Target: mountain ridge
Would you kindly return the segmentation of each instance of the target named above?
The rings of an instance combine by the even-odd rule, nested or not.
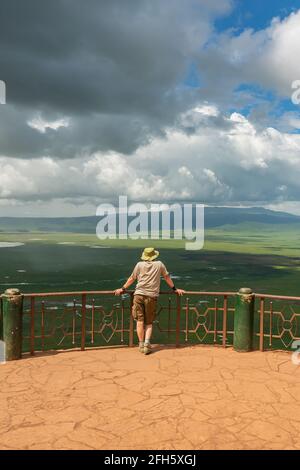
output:
[[[101,217],[93,216],[81,216],[79,217],[0,217],[0,232],[4,233],[11,232],[61,232],[84,233],[95,233],[96,226]],[[278,224],[300,224],[300,216],[295,215],[284,212],[279,212],[257,207],[245,208],[215,207],[205,207],[205,227],[210,228],[219,227],[225,225],[235,225],[246,222],[269,224],[273,225]]]

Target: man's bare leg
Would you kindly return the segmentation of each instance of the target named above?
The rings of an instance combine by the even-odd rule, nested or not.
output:
[[[150,342],[151,337],[152,335],[153,325],[151,324],[147,325],[145,325],[145,342]]]
[[[144,345],[145,332],[144,323],[143,321],[137,321],[136,329],[138,338],[139,339],[139,343],[140,351],[142,352]]]
[[[145,354],[149,354],[151,352],[151,348],[150,341],[152,333],[152,324],[147,324],[149,325],[145,325],[145,339],[144,352]]]

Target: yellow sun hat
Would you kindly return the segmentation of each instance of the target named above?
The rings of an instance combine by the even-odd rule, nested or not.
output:
[[[156,259],[159,255],[159,251],[156,250],[152,247],[147,247],[149,248],[145,248],[142,254],[141,259],[144,261],[152,261]]]

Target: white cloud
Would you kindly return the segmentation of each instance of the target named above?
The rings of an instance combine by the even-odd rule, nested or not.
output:
[[[300,199],[300,135],[280,132],[272,128],[259,129],[243,115],[235,113],[229,117],[221,116],[230,126],[219,128],[214,125],[214,115],[206,123],[205,133],[200,123],[190,136],[182,130],[170,128],[167,133],[167,137],[153,139],[151,143],[140,148],[131,156],[115,153],[99,153],[69,160],[58,160],[48,157],[31,160],[0,158],[0,195],[2,199],[37,201],[50,200],[54,197],[69,200],[94,201],[95,205],[102,200],[114,199],[124,193],[132,200],[160,202],[176,200],[190,200],[222,204],[240,202],[244,203],[261,201],[268,204]],[[194,125],[194,114],[198,112],[191,109],[189,116]]]
[[[251,104],[251,95],[241,91],[237,94],[236,90],[241,84],[256,85],[268,91],[275,91],[278,97],[291,99],[293,91],[292,83],[300,78],[300,63],[298,59],[300,55],[300,9],[283,19],[275,18],[266,29],[255,31],[251,29],[243,30],[238,36],[231,30],[216,35],[206,48],[199,52],[199,70],[205,84],[204,93],[211,98],[220,103],[232,104],[233,97],[237,102],[244,97],[247,105]]]
[[[298,215],[300,216],[300,200],[296,201],[282,202],[271,204],[269,204],[265,206],[268,210],[269,209],[276,211],[280,211]]]
[[[295,80],[300,78],[300,66],[298,58],[300,57],[300,43],[299,39],[300,33],[300,10],[281,21],[278,19],[274,19],[270,27],[266,30],[263,38],[261,38],[258,53],[257,63],[258,69],[254,72],[261,75],[262,83],[268,86],[272,85],[278,92],[284,96],[290,96],[292,83]]]
[[[194,111],[201,114],[205,116],[212,116],[216,117],[219,115],[219,111],[217,107],[214,105],[204,104],[204,105],[194,108]]]
[[[47,129],[57,130],[62,127],[69,127],[69,122],[70,124],[69,118],[62,118],[52,121],[47,121],[42,118],[41,115],[37,115],[37,116],[33,118],[27,122],[28,126],[34,129],[35,129],[43,134],[47,131]]]
[[[189,178],[193,178],[193,176],[190,170],[185,166],[181,166],[178,170],[179,175],[188,177]]]

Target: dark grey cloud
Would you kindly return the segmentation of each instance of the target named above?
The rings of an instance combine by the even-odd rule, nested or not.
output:
[[[56,158],[71,158],[77,156],[89,154],[99,151],[113,150],[123,153],[131,153],[138,147],[146,143],[149,136],[153,133],[156,121],[152,119],[144,120],[137,116],[130,119],[125,114],[113,115],[93,113],[81,116],[75,115],[70,118],[68,127],[61,127],[56,130],[47,127],[43,133],[30,126],[28,122],[40,116],[53,122],[60,119],[60,113],[39,112],[38,114],[33,110],[8,105],[0,109],[0,154],[11,157],[26,158],[38,158],[44,156],[50,156]],[[161,131],[157,126],[154,130],[157,136]]]
[[[47,153],[62,157],[75,155],[83,150],[114,150],[130,153],[153,135],[161,134],[166,126],[172,124],[178,115],[198,99],[197,90],[188,89],[181,85],[188,72],[188,67],[211,31],[211,17],[227,12],[231,0],[212,1],[196,0],[97,0],[52,0],[48,2],[37,0],[0,0],[0,63],[1,79],[7,82],[7,102],[15,109],[1,108],[2,134],[0,153],[8,155],[13,154],[26,157]],[[45,120],[57,115],[70,117],[71,126],[56,132],[50,130],[40,135],[27,128],[26,122],[34,112],[40,113]],[[16,116],[16,126],[15,141],[11,139],[12,133],[2,121],[9,123],[13,112]]]

